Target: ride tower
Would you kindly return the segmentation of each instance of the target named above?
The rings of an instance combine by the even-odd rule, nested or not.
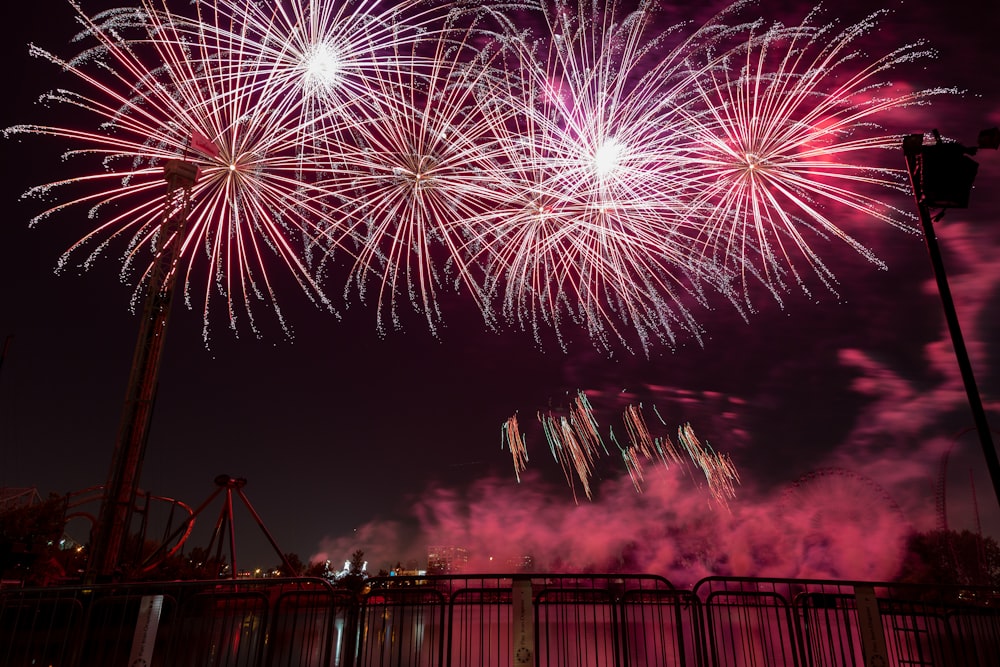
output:
[[[122,566],[125,546],[131,522],[156,394],[161,358],[178,266],[183,246],[191,201],[191,193],[200,173],[197,166],[182,159],[171,159],[164,166],[164,176],[167,186],[160,226],[156,239],[154,259],[150,268],[145,299],[120,425],[107,482],[93,536],[86,577],[88,582],[112,579]]]

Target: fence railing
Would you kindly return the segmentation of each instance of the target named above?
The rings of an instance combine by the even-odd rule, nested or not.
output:
[[[684,591],[657,576],[526,574],[372,578],[362,594],[336,588],[321,579],[258,579],[229,581],[102,585],[0,591],[0,664],[4,667],[392,667],[497,667],[524,666],[595,667],[658,666],[736,667],[745,665],[785,667],[976,665],[1000,665],[1000,590],[872,583],[712,577]]]

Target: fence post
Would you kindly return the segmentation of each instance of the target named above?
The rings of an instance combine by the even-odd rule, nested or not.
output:
[[[128,665],[152,665],[152,659],[162,608],[164,596],[160,595],[145,595],[141,597],[140,604],[132,641]]]
[[[888,663],[887,647],[876,595],[873,586],[855,586],[855,596],[858,615],[858,624],[864,659],[866,667],[885,667]]]
[[[512,640],[512,649],[511,654],[514,667],[534,667],[535,634],[534,629],[534,611],[531,579],[525,578],[517,578],[512,581],[513,625],[511,634]]]

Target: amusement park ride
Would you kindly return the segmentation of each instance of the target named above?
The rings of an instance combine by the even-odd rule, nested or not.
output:
[[[179,262],[183,247],[193,188],[199,176],[199,168],[194,164],[178,158],[165,162],[164,175],[167,185],[162,214],[131,368],[126,397],[108,479],[101,496],[101,507],[92,529],[92,547],[85,577],[88,582],[113,579],[127,573],[140,574],[148,572],[180,549],[190,535],[196,519],[222,491],[226,492],[223,507],[214,529],[209,551],[216,545],[221,556],[223,537],[228,533],[232,577],[237,575],[235,529],[233,521],[233,490],[238,495],[288,570],[294,571],[244,493],[245,479],[220,475],[214,480],[218,488],[195,511],[177,501],[139,493],[138,487],[153,411],[163,347]],[[145,558],[128,554],[127,542],[137,513],[141,518],[140,542],[144,541],[148,525],[150,501],[155,499],[170,502],[171,510],[164,538],[152,555]],[[171,528],[174,512],[178,507],[188,515],[175,530]],[[143,507],[138,505],[141,495],[144,499]]]
[[[234,578],[239,574],[234,496],[241,502],[288,572],[295,572],[295,567],[290,563],[243,490],[247,483],[246,479],[222,474],[215,477],[215,489],[195,508],[180,500],[137,489],[129,509],[128,530],[123,536],[114,571],[107,577],[99,575],[93,577],[93,581],[146,577],[185,548],[193,537],[196,521],[208,513],[214,502],[222,495],[221,505],[207,544],[199,543],[207,556],[220,564],[226,563],[223,555],[228,555],[228,574]],[[64,500],[66,525],[78,520],[91,527],[91,533],[96,535],[99,517],[87,509],[99,502],[104,506],[104,486],[96,486],[66,494]],[[87,566],[94,561],[92,555]]]
[[[191,190],[198,178],[198,166],[176,158],[167,162],[163,170],[167,188],[160,227],[134,354],[121,422],[99,516],[95,526],[91,555],[88,567],[88,579],[107,578],[115,572],[121,561],[124,540],[129,529],[149,431],[163,346],[176,276],[191,200]]]

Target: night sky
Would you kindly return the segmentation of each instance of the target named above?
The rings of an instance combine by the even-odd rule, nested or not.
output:
[[[934,490],[943,454],[948,450],[947,525],[975,530],[971,473],[984,532],[1000,536],[1000,518],[959,378],[922,239],[865,219],[843,224],[888,264],[884,272],[834,241],[813,244],[838,277],[837,296],[814,282],[812,296],[790,294],[783,309],[762,299],[747,322],[723,302],[693,313],[707,330],[702,346],[691,340],[644,355],[596,349],[584,332],[566,328],[567,349],[514,328],[490,332],[473,306],[459,296],[443,301],[446,326],[434,336],[415,313],[400,331],[378,336],[373,308],[354,303],[339,320],[313,307],[292,284],[278,286],[293,336],[267,325],[260,337],[218,326],[208,344],[203,341],[201,313],[175,303],[141,487],[196,505],[209,496],[220,472],[248,479],[248,496],[284,551],[341,561],[363,548],[375,567],[425,555],[428,542],[467,545],[478,559],[530,551],[540,560],[570,565],[607,564],[624,553],[641,569],[675,575],[677,543],[702,539],[733,574],[891,576],[897,556],[892,536],[938,525]],[[4,158],[3,213],[0,235],[0,338],[11,337],[0,375],[0,485],[62,494],[105,482],[138,326],[112,256],[85,272],[53,273],[59,254],[90,228],[83,210],[65,212],[30,230],[27,222],[40,203],[18,199],[27,188],[67,173],[57,140],[23,137],[0,140]],[[614,455],[599,464],[594,501],[575,500],[533,417],[538,410],[565,410],[578,389],[586,392],[602,427],[620,429],[622,409],[631,402],[657,407],[672,431],[689,421],[700,438],[733,458],[743,481],[728,509],[715,506],[694,474],[649,472],[643,494],[637,493]],[[897,71],[916,87],[953,86],[969,91],[906,113],[900,134],[933,129],[969,145],[983,128],[1000,124],[1000,74],[992,69],[1000,7],[960,0],[946,3],[898,2],[869,45],[927,39],[941,54]],[[1000,290],[1000,154],[984,150],[970,209],[950,211],[937,227],[977,377],[995,429],[1000,427],[999,318]],[[6,102],[0,110],[0,127],[33,121],[43,111],[34,102],[41,93],[67,82],[52,64],[28,57],[28,41],[69,55],[72,10],[61,0],[19,3],[3,24]],[[509,452],[501,449],[500,425],[516,411],[528,436],[529,472],[518,484]],[[273,565],[277,559],[244,518],[239,525],[240,565]],[[767,17],[800,16],[810,7],[764,0],[755,12]],[[828,9],[850,21],[879,6],[854,1],[854,9]],[[792,486],[804,474],[832,467],[837,473]],[[783,554],[744,560],[768,543]],[[913,200],[900,192],[893,203],[910,211]],[[874,555],[852,552],[849,543],[868,544]]]

